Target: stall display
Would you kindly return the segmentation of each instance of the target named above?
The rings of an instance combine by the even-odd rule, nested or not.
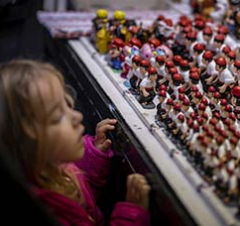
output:
[[[162,143],[164,133],[171,141],[175,150],[179,151],[186,160],[181,167],[190,164],[201,179],[204,189],[211,188],[213,200],[219,199],[220,203],[232,217],[233,220],[240,224],[238,217],[239,207],[239,163],[240,157],[236,147],[239,147],[238,136],[240,129],[239,121],[234,120],[235,128],[229,120],[230,115],[236,118],[235,107],[231,101],[235,90],[239,89],[238,80],[233,72],[234,62],[237,66],[237,52],[235,48],[224,55],[218,51],[227,45],[222,46],[226,37],[234,43],[234,47],[239,45],[233,37],[227,34],[219,34],[218,24],[216,28],[214,22],[206,21],[204,17],[198,16],[198,20],[204,21],[205,25],[201,31],[195,30],[196,17],[192,19],[179,15],[177,22],[173,24],[169,18],[162,16],[158,17],[153,23],[154,29],[150,27],[145,28],[145,32],[148,36],[147,40],[139,50],[132,58],[122,58],[122,64],[137,65],[134,77],[131,68],[126,78],[130,78],[130,87],[126,79],[120,76],[121,72],[117,72],[110,67],[106,69],[107,57],[96,53],[94,59],[123,95],[132,107],[137,111],[140,118],[154,131],[156,139]],[[182,35],[181,44],[182,52],[176,51],[172,47],[177,45],[178,26],[186,20],[189,28],[186,32],[185,39]],[[173,52],[170,60],[165,51],[157,52],[157,48],[163,44]],[[88,51],[94,51],[94,48],[88,39],[80,39],[82,43]],[[156,20],[160,36],[154,42],[150,41],[155,37]],[[211,87],[215,90],[213,96],[207,92]],[[191,107],[189,111],[182,110],[183,106]],[[152,74],[157,74],[156,85],[153,78]],[[165,35],[166,29],[170,31],[171,35]],[[117,36],[124,42],[126,37]],[[147,113],[143,114],[141,108],[145,109]],[[158,62],[162,62],[160,71]],[[127,93],[137,100],[128,97]],[[145,118],[145,114],[152,115]],[[152,78],[152,82],[150,86],[150,78]],[[146,89],[152,90],[147,93]],[[165,86],[163,90],[161,84]]]
[[[94,78],[117,107],[133,132],[139,139],[145,150],[159,169],[195,221],[199,225],[240,225],[239,187],[240,183],[239,164],[240,157],[239,146],[240,131],[239,116],[239,103],[240,92],[238,71],[239,67],[239,44],[235,37],[228,33],[228,29],[223,25],[209,19],[210,13],[206,15],[193,15],[189,12],[188,16],[183,15],[181,10],[175,8],[168,11],[154,11],[147,19],[144,13],[113,11],[104,16],[104,26],[100,26],[108,36],[109,41],[104,43],[103,52],[99,45],[96,26],[88,26],[94,29],[95,37],[82,37],[78,40],[68,42],[70,47],[89,69]],[[91,21],[100,16],[98,11],[91,14]],[[129,119],[130,114],[134,114],[133,118]],[[126,112],[129,107],[132,113]]]

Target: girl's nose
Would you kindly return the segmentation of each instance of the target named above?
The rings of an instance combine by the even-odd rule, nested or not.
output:
[[[83,114],[81,112],[74,110],[72,112],[73,124],[74,126],[78,126],[83,120]]]

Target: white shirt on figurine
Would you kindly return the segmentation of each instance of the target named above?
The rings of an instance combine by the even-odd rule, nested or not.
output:
[[[140,83],[140,87],[145,88],[150,88],[148,89],[155,87],[156,87],[156,82],[155,81],[153,82],[148,78],[150,77],[147,77],[143,78],[143,79]]]
[[[227,67],[226,69],[225,69],[220,73],[219,77],[219,81],[223,83],[229,84],[234,83],[234,78],[232,74]]]
[[[135,75],[136,77],[139,72],[140,74],[140,68],[139,67],[136,69],[130,69],[127,75],[127,79],[129,80]]]

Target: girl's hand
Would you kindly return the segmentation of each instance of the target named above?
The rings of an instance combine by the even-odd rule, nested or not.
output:
[[[115,119],[105,119],[98,123],[96,129],[96,135],[94,141],[94,143],[95,147],[103,151],[107,151],[110,147],[112,142],[111,141],[110,139],[107,139],[106,134],[106,132],[110,130],[114,130],[115,128],[115,126],[114,126],[117,122],[117,120]]]
[[[126,200],[144,208],[144,209],[148,210],[149,204],[149,193],[151,189],[146,179],[143,175],[139,174],[132,174],[128,176],[127,181],[127,191]]]

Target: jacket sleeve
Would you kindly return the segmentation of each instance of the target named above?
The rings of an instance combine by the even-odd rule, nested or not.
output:
[[[84,171],[85,177],[87,181],[91,187],[95,196],[96,196],[100,189],[105,185],[107,177],[110,173],[111,161],[113,154],[112,150],[107,150],[109,151],[104,152],[98,149],[93,145],[93,140],[95,139],[91,136],[87,135],[84,137],[84,141],[85,153],[83,158],[79,161],[75,162],[76,166],[82,170]]]
[[[149,226],[151,225],[150,220],[150,216],[148,211],[141,207],[129,202],[120,202],[116,204],[111,216],[109,224],[111,226]]]

